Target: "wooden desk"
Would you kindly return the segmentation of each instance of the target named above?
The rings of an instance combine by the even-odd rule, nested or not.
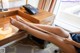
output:
[[[15,34],[13,35],[10,34],[6,35],[0,35],[0,46],[2,46],[10,42],[15,41],[16,41],[23,38],[27,36],[27,33],[24,31],[20,31]],[[3,12],[5,13],[1,12],[0,13],[0,28],[3,27],[5,26],[3,25],[10,24],[10,17],[16,18],[14,17],[17,15],[21,16],[23,19],[24,19],[29,22],[31,22],[31,21],[25,18],[22,17],[27,17],[26,15],[24,16],[20,15],[23,13],[21,13],[18,11],[11,11],[9,12]],[[23,15],[24,15],[25,14],[23,14]]]
[[[19,10],[25,14],[27,15],[27,19],[28,19],[33,22],[36,23],[44,24],[51,25],[52,25],[53,21],[54,23],[55,15],[51,13],[40,9],[38,10],[39,12],[37,14],[33,15],[30,14],[22,7],[20,8],[8,9],[11,10]],[[35,22],[35,20],[36,20],[36,21]]]
[[[6,35],[0,35],[0,46],[4,45],[10,42],[18,39],[25,36],[25,32],[23,31],[19,31],[19,32],[13,35],[8,35],[10,34]],[[10,23],[10,19],[9,18],[11,17],[8,17],[4,18],[0,18],[0,28],[9,23]]]
[[[53,21],[54,23],[55,15],[49,12],[42,10],[39,9],[38,11],[40,12],[36,13],[38,14],[32,15],[27,12],[26,11],[24,8],[19,9],[23,12],[26,12],[27,15],[36,19],[38,23],[42,24],[51,25],[52,25]]]
[[[21,17],[24,17],[24,18],[26,21],[32,22],[32,23],[49,24],[50,25],[52,24],[54,18],[54,15],[48,12],[40,10],[39,13],[36,14],[36,15],[31,15],[23,12],[22,10],[19,10],[18,12],[16,11],[16,13],[15,13],[15,11],[12,13],[13,14],[15,15],[17,12]],[[23,37],[28,36],[26,35],[27,33],[24,32],[24,31],[20,31],[16,34],[6,38],[4,38],[4,35],[3,37],[2,40],[0,40],[0,46],[4,45],[10,42],[14,41]],[[6,18],[0,18],[0,27],[2,27],[4,24],[9,23],[10,21],[9,19],[10,17],[6,17]],[[13,16],[13,18],[15,18],[15,16]],[[4,13],[5,15],[6,13]],[[8,14],[8,13],[7,14]],[[2,16],[2,15],[1,15]],[[12,17],[12,16],[11,16]],[[1,37],[1,36],[0,37]]]

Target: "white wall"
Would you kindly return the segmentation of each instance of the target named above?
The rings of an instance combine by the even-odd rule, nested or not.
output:
[[[26,0],[18,0],[20,1],[10,2],[9,7],[19,7],[26,4]]]
[[[28,0],[28,4],[30,4],[35,7],[37,8],[39,0]]]
[[[12,2],[5,2],[8,0],[4,0],[4,4],[3,2],[4,6],[2,7],[7,8],[19,7],[26,4],[26,0],[20,0]],[[1,7],[1,2],[0,4],[0,9]],[[8,7],[8,5],[9,5],[9,6]]]
[[[11,2],[9,3],[9,8],[12,8],[12,7],[19,7],[19,6],[24,5],[26,4],[26,0],[21,0],[17,2],[16,0],[15,2]],[[28,0],[28,4],[31,4],[33,6],[37,8],[38,7],[38,2],[39,2],[39,0]],[[1,6],[0,7],[1,8]],[[0,4],[1,5],[1,4]]]

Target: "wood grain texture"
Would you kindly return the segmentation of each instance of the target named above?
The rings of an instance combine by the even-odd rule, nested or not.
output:
[[[18,39],[22,37],[26,36],[24,31],[19,31],[19,32],[7,38],[2,38],[4,39],[0,40],[0,46],[2,46],[8,43]]]
[[[10,24],[10,17],[12,17],[12,18],[16,19],[16,16],[19,16],[26,20],[26,21],[30,22],[30,19],[27,19],[27,16],[29,17],[28,15],[25,15],[25,14],[16,10],[15,11],[8,11],[8,12],[0,12],[0,27],[4,27],[6,24]],[[0,35],[0,40],[2,41],[3,40],[5,39],[8,38],[8,35],[11,37],[11,36],[13,36],[13,35],[10,35],[8,34],[8,35],[4,35],[2,36],[2,35]],[[36,20],[32,19],[31,20],[37,21]],[[30,17],[33,18],[33,17]],[[21,14],[23,14],[21,15]],[[15,39],[14,40],[15,40]],[[7,41],[7,40],[6,41]]]

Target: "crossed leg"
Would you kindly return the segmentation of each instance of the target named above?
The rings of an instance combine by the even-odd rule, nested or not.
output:
[[[37,28],[41,28],[44,29],[45,31],[49,31],[50,32],[60,36],[62,37],[68,38],[69,37],[69,33],[61,28],[59,27],[53,27],[53,26],[49,26],[49,25],[35,24],[33,25],[33,24],[30,24],[29,22],[27,22],[20,17],[17,16],[16,18],[17,18],[17,20],[21,22],[29,25],[31,25]],[[29,24],[28,23],[29,23]],[[37,27],[36,26],[37,26]]]
[[[20,20],[11,19],[11,24],[19,28],[18,28],[26,31],[34,35],[36,37],[53,43],[53,44],[55,44],[61,48],[65,53],[76,53],[76,51],[75,51],[74,47],[71,45],[70,44],[67,44],[64,42],[64,38],[58,35],[56,33],[52,33],[52,31],[50,31],[51,33],[45,33],[41,31],[36,29],[36,28],[33,27],[36,27],[36,25],[33,25],[29,23]],[[41,30],[46,31],[42,29]],[[48,30],[47,32],[49,32]],[[40,29],[40,28],[39,29]],[[49,29],[48,29],[49,30]]]
[[[65,38],[68,38],[69,37],[69,33],[61,28],[59,27],[55,27],[47,25],[35,24],[34,25],[48,31],[55,34]]]

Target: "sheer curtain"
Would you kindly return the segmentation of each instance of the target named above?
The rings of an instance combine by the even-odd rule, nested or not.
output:
[[[39,0],[38,8],[41,9],[45,10],[52,13],[53,11],[57,0]]]

